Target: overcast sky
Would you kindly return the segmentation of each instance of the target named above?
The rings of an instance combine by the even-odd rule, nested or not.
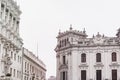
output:
[[[86,28],[87,33],[89,36],[90,38],[93,34],[97,34],[97,32],[100,32],[102,35],[103,33],[107,36],[115,36],[115,35],[117,32],[117,30],[120,26],[120,0],[17,0],[19,5],[22,12],[21,17],[20,30],[20,34],[23,39],[24,45],[24,47],[35,53],[37,52],[37,42],[38,44],[38,50],[40,59],[46,64],[47,68],[47,78],[52,75],[56,76],[56,54],[54,50],[56,46],[56,37],[58,34],[60,28],[62,30],[60,31],[65,31],[69,29],[71,23],[73,25],[73,29],[80,30],[80,31],[84,29],[82,28]]]

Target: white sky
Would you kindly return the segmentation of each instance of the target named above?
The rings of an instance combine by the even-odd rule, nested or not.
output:
[[[47,66],[47,78],[52,75],[56,76],[56,54],[54,50],[56,46],[56,37],[59,31],[60,28],[62,30],[60,31],[65,31],[69,29],[69,25],[71,24],[73,25],[73,29],[82,30],[84,29],[82,28],[86,28],[87,33],[89,36],[90,38],[93,34],[97,34],[97,32],[100,32],[102,35],[103,33],[107,36],[115,36],[115,35],[117,32],[117,30],[120,26],[120,0],[17,0],[19,5],[20,5],[22,11],[20,27],[20,34],[24,41],[24,46],[31,51],[35,53],[37,52],[37,42],[39,46],[38,53],[39,51],[39,56]]]

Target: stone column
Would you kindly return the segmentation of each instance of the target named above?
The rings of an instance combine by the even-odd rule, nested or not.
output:
[[[77,56],[78,52],[76,49],[76,51],[72,51],[72,76],[71,74],[72,80],[78,80],[78,76],[77,78],[78,74],[78,70],[77,59],[78,54]]]

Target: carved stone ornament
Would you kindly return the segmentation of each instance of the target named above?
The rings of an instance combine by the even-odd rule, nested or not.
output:
[[[97,63],[93,66],[96,67],[103,67],[105,66],[101,63]]]
[[[116,63],[113,63],[108,66],[112,67],[120,67],[120,63],[119,65],[116,61]]]
[[[60,64],[59,70],[64,69],[68,69],[68,65],[64,64],[62,64],[61,66]]]
[[[79,67],[87,67],[89,66],[85,63],[86,64],[80,64]]]
[[[99,45],[103,44],[105,40],[100,36],[96,36],[93,40],[93,43],[97,45]]]

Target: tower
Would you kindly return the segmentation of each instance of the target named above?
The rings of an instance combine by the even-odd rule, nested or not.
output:
[[[55,49],[56,53],[57,65],[57,72],[56,79],[59,80],[76,80],[74,76],[73,76],[76,70],[74,66],[71,65],[76,65],[76,58],[75,60],[74,56],[78,56],[76,54],[76,51],[73,49],[76,49],[72,46],[77,46],[78,43],[80,43],[82,42],[78,40],[83,40],[87,37],[85,29],[82,31],[73,30],[72,25],[70,25],[70,29],[67,31],[63,32],[59,32],[58,36],[57,37],[57,45]]]

